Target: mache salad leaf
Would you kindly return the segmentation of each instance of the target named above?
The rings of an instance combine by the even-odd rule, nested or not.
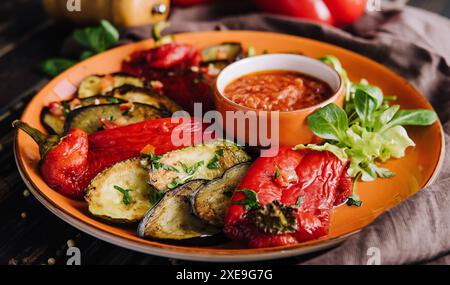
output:
[[[308,124],[313,133],[319,137],[325,139],[325,143],[320,145],[314,144],[296,146],[295,149],[308,148],[321,151],[329,151],[335,154],[339,159],[349,159],[348,173],[351,177],[365,181],[372,181],[378,178],[390,178],[396,174],[379,165],[392,158],[399,158],[404,157],[407,148],[415,145],[403,126],[425,126],[433,124],[437,119],[436,113],[430,110],[421,109],[411,110],[401,110],[399,105],[388,105],[392,98],[385,96],[380,88],[369,84],[365,81],[358,83],[353,83],[348,79],[347,74],[338,60],[332,56],[327,56],[320,59],[325,63],[331,65],[341,76],[346,86],[346,99],[343,109],[333,103],[326,105],[310,115],[307,119]]]

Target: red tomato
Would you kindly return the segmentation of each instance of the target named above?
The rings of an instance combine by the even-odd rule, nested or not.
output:
[[[329,10],[322,0],[276,0],[278,1],[270,0],[255,0],[255,3],[263,10],[272,13],[302,18],[308,19],[314,21],[332,25],[334,24],[334,20]]]
[[[332,15],[335,20],[337,25],[341,26],[351,24],[363,15],[365,10],[367,0],[323,0],[323,1],[329,9]]]
[[[350,24],[363,15],[367,0],[276,0],[254,0],[255,4],[260,8],[266,12],[302,18],[322,23],[341,26],[342,25]]]

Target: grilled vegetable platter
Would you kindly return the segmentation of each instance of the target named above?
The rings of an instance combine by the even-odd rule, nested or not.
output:
[[[429,126],[438,119],[433,111],[420,109],[402,110],[393,97],[384,95],[382,90],[366,81],[351,82],[344,68],[335,56],[325,56],[319,59],[334,68],[340,75],[346,87],[346,96],[343,108],[333,104],[326,105],[308,117],[308,126],[322,143],[281,147],[274,157],[251,156],[248,148],[221,138],[203,139],[208,126],[198,118],[186,116],[176,120],[171,116],[178,111],[192,112],[194,102],[201,102],[205,111],[214,109],[212,91],[215,79],[222,69],[231,63],[255,54],[253,48],[244,49],[240,43],[227,41],[200,49],[188,44],[177,43],[172,35],[161,37],[158,30],[155,45],[149,49],[136,51],[124,58],[120,72],[105,74],[93,74],[83,79],[73,97],[67,100],[51,102],[41,110],[41,122],[49,134],[43,133],[21,121],[14,122],[14,126],[24,131],[34,139],[39,146],[40,157],[39,170],[44,181],[54,190],[67,197],[84,202],[89,215],[104,223],[136,229],[136,235],[145,239],[163,241],[168,243],[208,239],[222,235],[247,247],[260,248],[297,244],[327,236],[335,207],[359,208],[364,206],[355,188],[357,181],[367,182],[394,177],[395,173],[384,167],[383,163],[389,160],[404,157],[406,149],[415,145],[404,126]],[[172,140],[172,132],[180,129],[191,136],[188,143],[181,146]]]

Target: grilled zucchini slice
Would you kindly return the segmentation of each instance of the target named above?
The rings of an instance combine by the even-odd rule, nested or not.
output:
[[[128,111],[121,110],[121,104],[99,105],[80,108],[69,113],[64,126],[64,132],[74,128],[77,128],[82,130],[89,134],[99,130],[103,129],[104,123],[107,122],[116,123],[121,126],[152,119],[156,119],[170,116],[170,114],[164,111],[149,105],[137,103],[132,103],[133,107]]]
[[[205,48],[201,51],[202,59],[204,63],[220,61],[226,61],[230,63],[242,58],[243,52],[242,45],[237,42],[226,42],[221,44],[215,45]]]
[[[108,75],[92,75],[85,78],[80,84],[78,91],[78,98],[85,98],[108,92],[115,88],[122,86],[126,84],[138,87],[144,87],[146,84],[144,80],[137,77],[133,76],[123,73],[115,73]],[[103,80],[108,81],[106,85],[102,83]]]
[[[228,168],[240,163],[250,161],[249,155],[239,146],[231,142],[224,140],[215,140],[203,144],[189,147],[167,153],[159,157],[153,157],[149,164],[151,168],[149,172],[149,183],[161,192],[165,192],[185,183],[189,181],[198,179],[211,180],[221,176]]]
[[[138,235],[145,238],[160,239],[179,240],[203,237],[214,235],[220,232],[221,230],[204,223],[192,213],[189,201],[189,197],[197,188],[206,182],[203,180],[195,180],[180,186],[172,191],[167,192],[164,196],[145,216],[138,226]]]
[[[135,158],[119,162],[101,172],[94,178],[86,189],[85,199],[88,204],[88,210],[93,216],[115,223],[133,223],[141,220],[152,205],[150,199],[151,191],[155,191],[146,183],[147,172],[140,164],[140,158]]]
[[[218,227],[223,227],[225,218],[226,212],[231,202],[231,196],[238,185],[247,172],[247,171],[251,163],[247,162],[236,165],[225,171],[222,177],[213,180],[199,187],[190,197],[192,209],[193,213],[203,221],[211,225]]]
[[[116,98],[127,101],[145,104],[153,106],[159,109],[167,110],[172,113],[182,109],[172,100],[167,97],[160,94],[151,89],[139,87],[137,87],[130,85],[123,85],[123,86],[116,88],[105,94],[107,96],[115,97]]]
[[[64,131],[65,117],[63,116],[56,116],[50,113],[50,109],[45,106],[41,112],[41,121],[43,125],[48,132],[52,134],[60,134]],[[94,105],[115,104],[120,103],[124,103],[125,101],[118,98],[109,97],[101,96],[93,96],[88,98],[80,99],[80,105],[74,108],[77,108]],[[60,102],[67,113],[75,109],[68,104],[73,100],[67,100]]]

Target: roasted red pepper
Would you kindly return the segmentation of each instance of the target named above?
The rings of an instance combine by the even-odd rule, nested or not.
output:
[[[174,144],[171,139],[172,131],[176,128],[191,136],[191,145],[195,138],[201,138],[203,131],[203,126],[201,122],[195,119],[183,120],[179,123],[172,123],[170,118],[163,118],[97,132],[88,136],[85,132],[77,129],[70,130],[69,133],[60,138],[54,135],[48,136],[20,121],[15,121],[12,125],[23,130],[32,137],[39,144],[41,157],[40,171],[44,179],[50,187],[64,195],[74,199],[83,199],[84,189],[95,176],[101,171],[117,162],[139,156],[141,149],[152,144],[155,154],[160,154],[183,147]]]
[[[198,66],[201,61],[201,56],[198,50],[192,46],[185,44],[171,43],[147,50],[135,52],[130,57],[130,59],[124,61],[122,65],[122,71],[152,81],[161,81],[163,94],[176,101],[185,110],[192,112],[194,102],[200,102],[203,104],[203,110],[207,111],[213,108],[213,100],[211,84],[214,79],[209,76],[205,69]]]
[[[231,239],[245,242],[251,247],[263,247],[278,246],[297,243],[321,237],[328,233],[331,212],[334,206],[346,200],[352,194],[351,181],[346,173],[347,162],[341,160],[331,153],[308,150],[296,151],[284,146],[275,157],[262,157],[257,159],[249,170],[232,198],[232,203],[227,212],[224,231]]]

